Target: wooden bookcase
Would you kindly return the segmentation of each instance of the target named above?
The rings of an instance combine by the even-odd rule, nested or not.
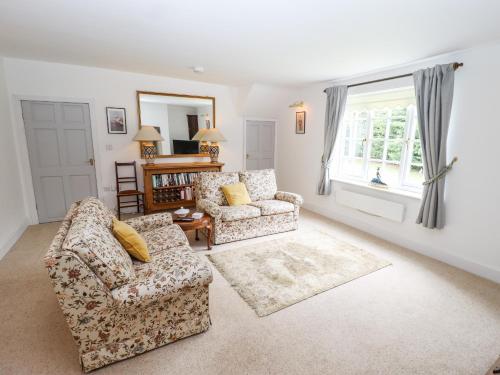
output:
[[[213,171],[221,171],[224,163],[198,162],[192,162],[190,163],[176,163],[142,164],[144,181],[144,213],[147,214],[159,211],[163,211],[182,207],[191,207],[196,205],[193,188],[193,183],[179,183],[170,179],[168,186],[160,186],[156,187],[153,180],[158,175],[172,175],[186,173],[195,173]],[[193,193],[192,199],[181,199],[181,191],[186,191],[186,188],[190,188]]]

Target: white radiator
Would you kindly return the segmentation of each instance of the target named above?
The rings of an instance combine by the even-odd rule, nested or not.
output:
[[[338,190],[336,193],[336,200],[339,204],[356,209],[357,210],[370,215],[384,218],[398,222],[402,222],[404,217],[404,212],[405,206],[402,204],[374,197],[368,195],[360,194],[345,190]]]

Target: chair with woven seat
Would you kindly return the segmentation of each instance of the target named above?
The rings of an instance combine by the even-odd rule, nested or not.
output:
[[[117,199],[117,216],[121,221],[121,212],[122,208],[136,207],[138,214],[140,211],[141,207],[144,207],[144,193],[138,189],[136,166],[136,161],[131,162],[115,162],[116,185]],[[121,168],[133,169],[133,176],[128,175],[124,177],[120,177],[119,172]],[[136,198],[132,199],[122,200],[122,198],[128,198],[126,197]]]

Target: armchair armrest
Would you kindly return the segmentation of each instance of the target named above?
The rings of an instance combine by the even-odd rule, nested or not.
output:
[[[289,202],[295,205],[300,206],[303,204],[303,199],[301,195],[293,193],[281,191],[278,191],[275,195],[275,199]]]
[[[173,224],[172,215],[167,212],[159,213],[132,218],[124,221],[129,225],[139,232],[143,232],[148,231],[164,226]]]
[[[219,219],[222,215],[222,212],[218,205],[215,203],[206,199],[199,199],[201,200],[197,200],[197,208],[204,211],[208,214],[215,219]]]

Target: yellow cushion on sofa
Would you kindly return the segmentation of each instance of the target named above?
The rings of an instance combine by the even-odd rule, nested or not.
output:
[[[130,255],[139,260],[145,262],[150,262],[150,257],[147,246],[146,242],[136,230],[126,223],[115,218],[113,218],[113,234]]]
[[[240,183],[225,185],[222,186],[222,190],[230,206],[236,206],[251,203],[251,199],[250,198],[247,190],[245,184],[240,182]]]

